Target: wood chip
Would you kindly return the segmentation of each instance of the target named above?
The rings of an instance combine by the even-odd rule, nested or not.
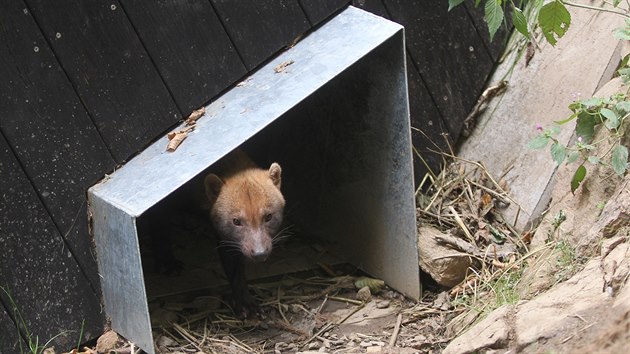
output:
[[[274,68],[275,73],[279,73],[284,72],[287,67],[293,64],[294,64],[294,62],[293,60],[289,60],[280,64],[275,67]]]

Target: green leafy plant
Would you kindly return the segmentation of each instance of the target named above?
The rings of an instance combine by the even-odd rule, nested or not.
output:
[[[555,123],[559,124],[545,130],[539,124],[535,127],[541,133],[528,142],[528,146],[533,149],[543,149],[549,145],[552,158],[557,164],[578,162],[578,166],[571,181],[571,192],[575,192],[587,175],[587,165],[598,165],[610,167],[619,176],[625,174],[628,169],[628,148],[622,144],[622,138],[625,133],[626,124],[624,124],[630,114],[630,103],[628,95],[623,93],[618,93],[609,97],[601,98],[595,97],[583,100],[576,100],[568,106],[573,113],[567,118]],[[560,130],[559,126],[575,120],[576,122],[575,131],[577,137],[572,145],[565,146],[556,137]],[[608,134],[598,140],[594,140],[595,132],[598,127],[602,127],[608,130]],[[606,142],[609,147],[606,151],[598,153],[596,146]]]
[[[505,19],[506,9],[511,13],[511,20],[516,30],[529,39],[534,26],[539,26],[545,38],[551,45],[555,45],[558,39],[562,38],[568,30],[571,24],[571,16],[567,6],[587,9],[618,14],[626,18],[626,26],[617,30],[614,34],[620,39],[630,39],[630,29],[629,25],[630,17],[627,11],[619,7],[621,0],[603,1],[608,7],[594,6],[563,0],[555,0],[545,3],[541,0],[524,1],[506,0],[484,0],[484,19],[489,29],[491,41]],[[465,0],[448,0],[449,11],[462,4]],[[524,11],[526,3],[535,11]],[[475,0],[475,6],[479,6],[482,0]]]
[[[578,163],[570,184],[573,194],[578,189],[587,174],[589,164],[608,166],[618,175],[624,175],[628,169],[628,148],[621,143],[625,130],[624,123],[630,113],[630,103],[627,92],[604,98],[591,98],[583,100],[576,100],[568,106],[573,113],[567,118],[557,122],[555,126],[545,129],[537,124],[536,129],[541,133],[528,142],[528,146],[533,149],[542,149],[549,146],[552,158],[557,164],[568,163]],[[542,0],[534,0],[526,2],[514,2],[514,0],[484,0],[484,19],[487,25],[492,39],[505,19],[506,10],[512,13],[512,22],[516,30],[529,40],[533,40],[532,32],[538,27],[546,41],[553,46],[565,35],[571,24],[571,16],[567,6],[617,14],[625,18],[625,25],[614,32],[615,37],[621,40],[630,40],[630,9],[620,8],[621,0],[604,1],[600,7],[563,0],[553,0],[546,3]],[[577,138],[571,146],[562,144],[557,138],[560,131],[560,126],[575,120],[575,134]],[[630,54],[620,62],[618,73],[626,84],[630,84]],[[609,134],[597,141],[593,140],[596,129],[601,126],[606,128]],[[598,156],[596,147],[605,141],[611,147]],[[464,0],[449,0],[449,11],[462,4]],[[479,6],[482,0],[475,0],[475,6]]]

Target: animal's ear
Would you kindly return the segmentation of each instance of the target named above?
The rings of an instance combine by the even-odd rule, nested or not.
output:
[[[224,184],[224,183],[217,175],[213,174],[208,174],[204,180],[205,190],[206,196],[210,204],[214,204],[218,197],[220,191]]]
[[[279,164],[274,162],[275,163],[272,163],[269,169],[269,175],[274,185],[279,189],[281,188],[281,168]]]

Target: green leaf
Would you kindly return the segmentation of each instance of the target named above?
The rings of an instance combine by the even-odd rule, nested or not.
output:
[[[580,185],[581,183],[584,179],[586,175],[586,169],[584,165],[580,165],[577,169],[571,181],[571,192],[574,194],[577,189]]]
[[[504,19],[504,15],[503,10],[501,6],[501,0],[486,0],[485,7],[485,12],[484,19],[488,26],[491,41],[499,28]]]
[[[619,27],[621,28],[616,28],[613,33],[614,37],[621,40],[630,40],[630,28],[626,27]]]
[[[599,164],[600,160],[600,158],[596,156],[589,156],[587,160],[592,164],[596,165]]]
[[[615,112],[611,110],[606,108],[602,108],[600,111],[601,115],[607,119],[604,123],[607,128],[613,130],[611,129],[616,129],[618,128],[620,123],[620,119],[619,115]]]
[[[549,131],[551,134],[552,135],[558,135],[560,133],[561,129],[559,125],[553,125],[549,130]]]
[[[592,107],[599,106],[603,104],[603,99],[599,97],[590,97],[592,98],[581,100],[580,102],[583,106],[588,107]]]
[[[613,7],[617,7],[621,2],[621,0],[613,0]]]
[[[566,148],[564,145],[557,142],[554,142],[551,146],[551,154],[554,161],[559,165],[563,162],[566,156],[567,152],[566,153]]]
[[[383,280],[372,278],[366,277],[362,277],[356,280],[355,280],[354,284],[357,289],[360,289],[364,287],[369,287],[371,293],[376,293],[380,291],[385,285],[385,283]]]
[[[612,153],[611,160],[611,164],[616,174],[620,176],[624,174],[627,169],[628,165],[627,161],[628,159],[628,149],[624,145],[618,144],[614,149]]]
[[[546,4],[539,10],[538,21],[545,37],[550,44],[554,46],[559,38],[563,37],[571,23],[571,16],[563,3],[559,0],[555,0]]]
[[[627,113],[629,113],[630,111],[630,101],[620,101],[622,102],[618,102],[615,106],[615,109],[622,112]]]
[[[579,156],[580,156],[578,152],[574,151],[568,155],[568,157],[566,163],[569,164],[570,164],[578,160]]]
[[[449,0],[449,6],[448,11],[452,11],[451,10],[459,5],[465,1],[463,0]]]
[[[528,147],[531,149],[541,149],[546,147],[550,139],[547,136],[543,135],[538,135],[528,142]]]
[[[587,113],[583,113],[578,116],[576,126],[576,134],[578,137],[582,137],[584,143],[591,141],[594,134],[594,128],[597,123],[595,117]]]
[[[527,38],[529,39],[530,37],[529,29],[527,20],[521,9],[517,8],[518,7],[513,6],[512,21],[516,29]]]
[[[624,83],[627,83],[628,81],[628,77],[630,77],[630,68],[626,67],[626,68],[619,69],[617,72],[618,74],[622,79]]]
[[[565,124],[573,120],[578,116],[578,112],[576,112],[567,118],[563,120],[557,121],[555,121],[553,122],[559,125]]]
[[[613,33],[614,33],[614,37],[615,37],[622,40],[629,40],[630,38],[630,19],[626,18],[624,27],[616,28]]]

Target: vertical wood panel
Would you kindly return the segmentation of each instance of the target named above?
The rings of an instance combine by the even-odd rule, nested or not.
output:
[[[442,134],[448,134],[448,130],[443,122],[442,118],[419,74],[411,63],[411,58],[407,54],[407,71],[410,111],[412,131],[412,143],[417,152],[421,155],[422,160],[414,153],[414,178],[417,186],[428,171],[428,169],[422,161],[423,158],[430,168],[435,174],[439,173],[442,162],[442,158],[440,154],[433,151],[448,151],[448,146],[445,139]]]
[[[493,61],[485,49],[482,39],[478,35],[464,7],[460,6],[447,13],[447,6],[437,6],[433,0],[383,0],[394,21],[401,23],[406,29],[407,47],[437,105],[454,140],[459,136],[463,121],[481,93],[487,77],[493,66]]]
[[[512,14],[509,10],[505,12],[506,21],[504,22],[496,33],[493,40],[491,42],[490,39],[489,32],[487,24],[484,20],[484,14],[483,3],[476,7],[473,0],[466,0],[465,5],[481,38],[489,52],[493,60],[494,61],[498,60],[504,48],[509,37],[511,26],[512,28],[511,18]]]
[[[372,13],[381,17],[389,19],[389,15],[381,0],[353,0],[352,5],[359,8]]]
[[[0,303],[0,354],[5,354],[20,353],[19,346],[20,336],[15,325],[12,320],[7,313],[1,302]],[[0,286],[4,286],[1,283]]]
[[[331,15],[345,6],[349,3],[349,0],[299,0],[300,4],[304,11],[310,23],[314,26],[318,24],[327,18]]]
[[[246,74],[246,70],[217,16],[208,0],[161,0],[157,1],[133,0],[123,0],[121,2],[130,19],[182,111],[185,116],[206,102],[230,85]]]
[[[3,100],[0,106],[0,129],[11,143],[23,167],[62,234],[67,236],[68,243],[80,264],[91,275],[91,281],[94,287],[98,286],[96,266],[91,250],[91,242],[87,234],[86,190],[107,172],[113,169],[114,162],[94,126],[28,11],[20,0],[8,0],[0,2],[0,96]],[[29,210],[24,208],[22,217],[28,217]]]
[[[121,162],[144,147],[151,140],[156,137],[181,118],[174,102],[128,20],[118,1],[87,0],[83,1],[59,0],[26,0],[43,31],[85,105],[95,121],[104,139],[117,161]]]
[[[82,324],[85,319],[83,338],[93,338],[104,326],[98,295],[87,284],[87,280],[64,244],[63,240],[12,153],[4,137],[0,135],[0,250],[11,257],[0,257],[0,284],[7,287],[30,332],[38,336],[41,344],[63,331],[73,331],[56,339],[53,344],[59,349],[65,349],[77,343]]]
[[[308,20],[302,11],[297,0],[262,0],[254,2],[226,0],[211,0],[215,7],[220,18],[237,49],[244,61],[248,70],[252,70],[283,47],[288,45],[297,37],[307,31],[310,27]]]

